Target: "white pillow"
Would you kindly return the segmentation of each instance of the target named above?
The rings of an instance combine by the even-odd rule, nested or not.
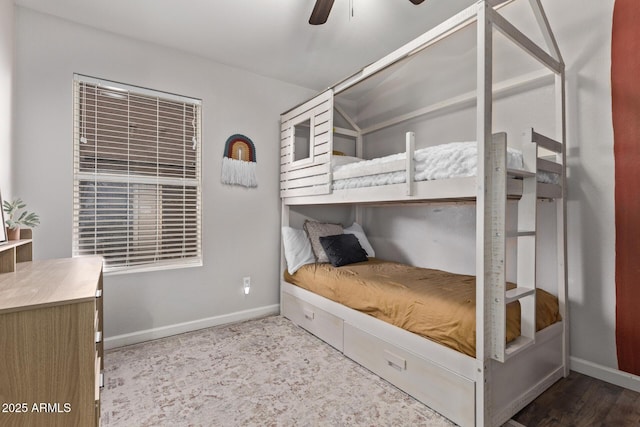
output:
[[[282,234],[284,249],[284,253],[287,264],[287,269],[290,274],[294,274],[299,268],[306,264],[315,263],[315,257],[306,233],[304,230],[295,229],[287,226],[282,226]]]
[[[354,222],[350,227],[342,229],[345,234],[352,234],[356,236],[359,242],[362,247],[367,253],[367,257],[375,257],[375,253],[365,234],[363,229],[358,223]]]

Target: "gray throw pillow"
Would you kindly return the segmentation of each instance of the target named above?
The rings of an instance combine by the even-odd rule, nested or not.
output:
[[[304,228],[310,241],[313,252],[318,263],[326,263],[330,261],[321,244],[319,238],[334,235],[343,234],[343,229],[342,225],[338,224],[324,223],[306,220],[304,224]]]

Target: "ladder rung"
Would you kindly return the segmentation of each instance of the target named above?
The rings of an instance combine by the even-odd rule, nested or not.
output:
[[[507,304],[512,302],[534,294],[535,292],[535,288],[529,288],[515,287],[517,288],[510,289],[506,291],[505,302]]]
[[[540,146],[556,153],[562,153],[563,149],[562,144],[555,140],[538,133],[532,130],[532,141],[535,142]]]
[[[537,175],[534,173],[529,171],[518,169],[507,169],[507,175],[512,176],[520,177],[523,178],[527,178],[534,177]]]
[[[507,237],[511,238],[518,237],[522,237],[535,236],[537,232],[533,231],[510,231],[508,232],[507,233]]]
[[[551,161],[539,158],[537,161],[538,163],[538,170],[549,172],[557,174],[562,174],[562,165],[558,163]]]
[[[506,344],[505,351],[505,360],[509,359],[509,358],[514,356],[527,348],[535,343],[534,339],[522,336],[520,336],[511,342]]]

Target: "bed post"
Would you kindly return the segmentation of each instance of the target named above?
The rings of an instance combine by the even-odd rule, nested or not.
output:
[[[356,129],[359,135],[356,137],[355,150],[355,156],[363,159],[364,155],[363,136],[360,128],[354,123]],[[364,208],[356,203],[354,211],[354,221],[362,226],[364,221]]]
[[[477,19],[477,128],[478,153],[476,192],[476,315],[476,427],[491,426],[491,393],[490,348],[492,336],[490,317],[491,299],[492,247],[493,237],[491,232],[493,207],[491,202],[492,196],[486,192],[491,190],[491,176],[495,171],[491,171],[492,155],[491,145],[492,137],[492,30],[487,11],[488,5],[486,1],[478,2]]]
[[[565,110],[566,106],[565,101],[565,72],[563,63],[563,68],[561,72],[556,75],[555,85],[556,89],[556,130],[558,138],[562,145],[562,152],[556,155],[556,160],[562,163],[561,185],[562,194],[560,199],[556,199],[557,255],[558,259],[557,270],[557,276],[559,308],[563,323],[563,354],[564,376],[567,377],[570,371],[569,356],[569,325],[570,327],[568,296],[568,275],[566,263],[567,257],[567,234],[566,225],[567,221],[566,210],[567,201],[566,158],[567,150]]]
[[[289,226],[290,216],[290,207],[284,203],[284,199],[282,199],[281,204],[281,228],[285,226]],[[287,267],[286,264],[286,260],[284,254],[284,247],[282,241],[282,232],[280,231],[281,240],[280,257],[281,261],[280,264],[280,268],[279,283],[281,283],[283,279],[284,273]],[[282,289],[280,292],[280,301],[281,307],[280,311],[282,315]]]
[[[529,0],[539,26],[542,31],[547,46],[551,54],[559,63],[559,70],[555,70],[555,96],[556,120],[555,124],[556,134],[556,140],[560,142],[562,146],[561,152],[556,154],[556,161],[562,165],[562,172],[560,176],[562,193],[560,198],[556,200],[556,216],[557,238],[556,242],[557,260],[557,292],[560,314],[563,321],[563,359],[564,377],[568,376],[570,371],[569,366],[569,329],[570,325],[568,299],[567,244],[567,219],[566,212],[567,198],[566,161],[567,150],[566,129],[566,86],[565,64],[540,0]]]

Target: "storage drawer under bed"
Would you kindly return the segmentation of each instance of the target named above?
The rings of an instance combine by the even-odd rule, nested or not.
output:
[[[475,392],[474,381],[468,379],[423,358],[409,351],[402,349],[359,329],[348,323],[344,323],[344,354],[386,380],[393,384],[461,426],[474,426],[475,412]]]
[[[282,314],[299,326],[305,329],[337,349],[343,352],[343,320],[331,314],[293,296],[283,291],[281,304],[282,306]]]

